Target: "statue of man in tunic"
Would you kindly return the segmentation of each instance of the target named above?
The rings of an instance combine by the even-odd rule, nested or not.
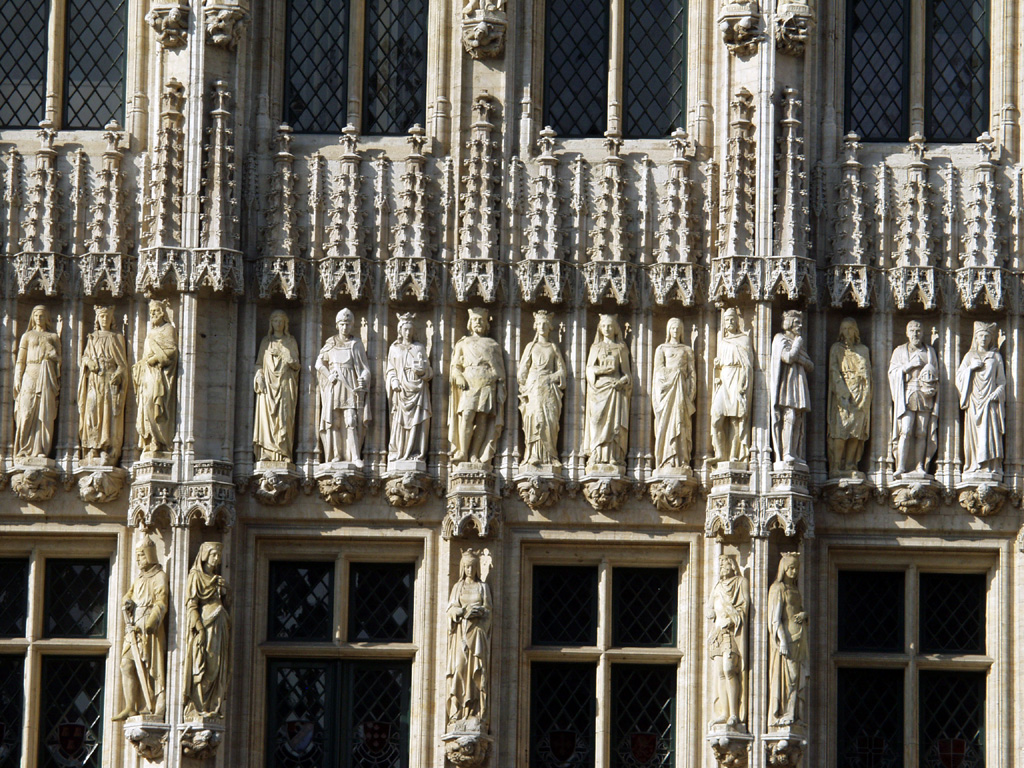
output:
[[[452,448],[452,463],[467,462],[490,464],[504,424],[504,404],[506,396],[505,369],[502,349],[498,342],[486,335],[489,330],[489,317],[486,309],[469,309],[468,334],[456,343],[451,360],[451,388],[449,400],[449,438]]]
[[[805,415],[810,409],[808,375],[815,367],[805,349],[805,340],[802,334],[803,322],[802,313],[796,309],[783,313],[783,332],[776,334],[772,343],[770,372],[771,378],[769,397],[771,405],[772,441],[777,461],[796,462],[805,461]]]
[[[371,372],[366,352],[361,340],[352,334],[354,315],[349,309],[343,309],[336,314],[337,335],[330,338],[319,352],[315,366],[319,383],[320,403],[319,429],[324,462],[349,462],[362,467],[361,450],[366,428],[372,417],[367,395],[369,389]]]
[[[128,384],[128,367],[124,335],[112,330],[114,318],[113,307],[105,306],[95,309],[95,330],[88,336],[82,357],[78,395],[78,405],[80,412],[79,434],[83,464],[116,465],[121,455],[124,431],[124,409]]]
[[[719,558],[719,580],[712,589],[705,611],[706,618],[713,623],[708,638],[708,651],[712,667],[713,723],[732,727],[745,723],[746,703],[747,637],[750,596],[749,582],[739,568],[735,556],[722,554]]]
[[[964,356],[956,372],[956,382],[961,408],[965,414],[963,435],[965,462],[964,474],[983,472],[1001,475],[1004,450],[1006,380],[1004,362],[997,345],[997,327],[995,323],[975,322],[971,347]]]
[[[714,379],[711,409],[711,435],[716,461],[746,462],[749,458],[750,448],[750,390],[753,378],[753,351],[750,336],[741,328],[739,309],[729,308],[722,313],[722,325],[717,344],[717,355],[714,361]]]
[[[911,320],[906,327],[907,343],[897,347],[891,356],[888,375],[894,410],[892,440],[895,463],[894,478],[898,478],[907,473],[927,474],[928,465],[937,451],[939,400],[938,386],[939,372],[937,353],[934,348],[923,341],[923,330],[920,321]]]
[[[869,435],[872,388],[869,349],[861,342],[857,322],[852,318],[846,318],[840,323],[839,340],[832,345],[829,357],[829,384],[827,420],[829,471],[831,477],[855,475]]]

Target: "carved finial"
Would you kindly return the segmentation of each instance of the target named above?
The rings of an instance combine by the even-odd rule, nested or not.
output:
[[[214,91],[214,112],[226,113],[228,104],[231,98],[231,93],[228,91],[227,84],[224,80],[216,80],[213,85]]]
[[[991,163],[994,161],[997,148],[994,138],[987,130],[983,134],[976,139],[976,145],[981,156],[982,161],[986,163]]]
[[[846,155],[846,164],[858,162],[857,156],[861,146],[859,135],[854,132],[850,132],[843,138],[843,148]]]
[[[909,139],[909,150],[914,156],[916,163],[923,163],[926,149],[926,145],[924,137],[921,133],[915,132]]]
[[[417,123],[412,126],[409,130],[409,135],[406,140],[412,148],[412,154],[419,156],[423,155],[425,147],[428,142],[423,127]]]
[[[489,123],[489,119],[495,108],[495,101],[493,96],[489,92],[485,91],[475,98],[472,109],[477,123]]]
[[[278,149],[278,156],[286,155],[291,156],[291,146],[293,139],[293,130],[288,124],[281,124],[278,128],[275,137],[274,142]]]
[[[799,120],[798,114],[802,103],[799,97],[799,91],[793,87],[788,87],[783,90],[784,100],[784,119],[788,121],[795,121]]]
[[[161,97],[162,105],[162,110],[165,114],[169,112],[176,113],[180,113],[184,105],[184,86],[177,80],[172,78],[165,83],[164,90]]]
[[[695,147],[687,132],[681,128],[676,128],[672,133],[669,140],[669,144],[673,151],[673,160],[680,160],[691,157],[694,153]]]
[[[623,142],[622,138],[618,133],[611,131],[606,131],[605,134],[604,144],[609,157],[618,158]]]
[[[538,145],[542,156],[547,157],[553,156],[554,142],[557,134],[551,126],[546,126],[539,132]]]
[[[103,137],[106,143],[105,154],[116,153],[120,153],[119,144],[122,137],[122,129],[120,125],[117,121],[113,119],[105,125],[104,130]]]
[[[52,151],[56,135],[53,122],[48,120],[44,120],[39,123],[39,129],[37,133],[40,140],[40,150]]]
[[[346,155],[356,155],[359,136],[358,131],[351,123],[345,126],[339,140],[343,148]]]
[[[736,93],[734,98],[730,103],[730,107],[732,114],[732,123],[739,123],[748,122],[752,119],[753,105],[753,96],[749,90],[742,86]]]

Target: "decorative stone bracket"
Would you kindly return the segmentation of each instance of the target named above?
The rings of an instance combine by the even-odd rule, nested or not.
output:
[[[746,57],[750,56],[757,52],[757,48],[762,36],[760,29],[760,12],[757,2],[740,2],[727,2],[722,8],[717,18],[718,25],[723,37],[723,41],[730,53],[737,56]]]
[[[521,466],[520,473],[516,475],[513,481],[521,499],[530,509],[535,511],[555,505],[561,500],[565,484],[564,478],[559,474],[553,471],[530,471],[531,468],[525,468]]]
[[[471,0],[463,10],[462,21],[462,40],[464,49],[471,58],[476,59],[494,58],[500,56],[504,50],[508,21],[504,10],[485,0],[481,4],[480,0]]]
[[[363,496],[367,488],[367,478],[361,466],[351,462],[334,462],[319,465],[315,473],[319,493],[321,498],[335,507],[342,507],[359,501]]]
[[[775,15],[776,23],[775,36],[776,46],[779,51],[794,56],[803,56],[811,29],[814,23],[814,14],[810,5],[797,2],[783,2],[778,4]]]
[[[153,27],[158,42],[164,49],[173,49],[185,46],[190,10],[188,4],[184,3],[160,5],[154,6],[145,17],[146,21]]]
[[[467,535],[469,525],[473,526],[481,539],[492,535],[500,519],[500,505],[495,476],[489,467],[468,463],[456,464],[449,477],[449,486],[446,517],[442,525],[442,534],[445,539]]]
[[[584,497],[595,510],[603,512],[615,511],[622,506],[633,487],[633,480],[622,476],[620,472],[596,473],[586,474],[582,480],[582,488]]]
[[[231,3],[208,2],[204,5],[204,17],[207,43],[231,51],[235,50],[245,29],[251,21],[249,10]]]
[[[171,726],[165,723],[156,721],[151,715],[138,715],[129,718],[124,724],[124,736],[141,758],[153,762],[160,761],[163,757]]]

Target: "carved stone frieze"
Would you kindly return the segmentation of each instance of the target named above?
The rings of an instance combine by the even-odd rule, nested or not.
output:
[[[775,19],[775,36],[776,48],[781,52],[793,56],[803,56],[810,33],[814,23],[814,10],[809,4],[796,2],[779,2],[776,8]]]
[[[628,478],[616,475],[586,475],[582,481],[582,491],[585,498],[595,510],[603,512],[615,511],[623,505],[633,488],[633,481]]]
[[[437,230],[429,208],[434,196],[426,170],[427,158],[424,153],[427,140],[422,126],[416,124],[410,130],[408,141],[412,149],[406,160],[405,171],[400,178],[399,204],[396,211],[396,221],[391,230],[391,240],[384,272],[389,298],[393,301],[414,300],[422,303],[432,300],[437,294],[441,266],[436,260],[437,249],[436,234]]]
[[[297,191],[298,179],[294,169],[295,155],[291,152],[292,130],[288,125],[280,125],[277,131],[275,142],[277,149],[274,158],[274,168],[267,197],[268,205],[264,212],[265,225],[262,230],[262,248],[257,267],[257,290],[260,298],[267,299],[278,294],[293,300],[305,295],[309,287],[310,267],[302,241],[304,233],[299,224],[298,197]]]
[[[485,538],[493,534],[496,527],[500,521],[500,503],[495,475],[487,468],[469,463],[462,463],[454,466],[449,477],[449,485],[446,517],[442,525],[442,535],[447,539],[468,535],[470,528],[474,529],[480,538]]]
[[[753,0],[739,0],[724,3],[716,19],[724,43],[731,54],[741,57],[749,57],[756,53],[758,45],[763,36],[760,29],[760,12],[758,3]]]
[[[231,51],[235,51],[244,31],[251,21],[251,16],[248,8],[236,3],[204,0],[204,21],[206,33],[206,40],[208,44]]]
[[[186,46],[190,10],[188,4],[184,2],[177,3],[154,5],[146,15],[145,19],[154,30],[158,44],[165,49],[174,49]]]

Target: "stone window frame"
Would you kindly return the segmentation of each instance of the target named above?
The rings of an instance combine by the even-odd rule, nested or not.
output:
[[[586,541],[597,548],[581,547],[581,541],[523,545],[519,586],[519,655],[517,693],[518,730],[515,766],[528,766],[526,755],[530,741],[531,669],[532,662],[586,662],[596,664],[595,766],[609,766],[612,752],[611,668],[613,664],[676,664],[675,752],[677,765],[687,764],[687,754],[700,747],[696,715],[701,686],[693,684],[700,676],[692,666],[698,654],[693,642],[701,643],[703,607],[696,590],[699,580],[694,572],[693,546],[686,540],[640,546],[626,544],[620,543]],[[533,569],[534,565],[561,566],[597,566],[598,572],[597,646],[532,646]],[[613,620],[613,598],[612,569],[618,567],[679,568],[676,637],[675,647],[619,647],[612,644]]]
[[[73,538],[45,539],[37,536],[23,539],[10,537],[0,549],[0,559],[26,559],[28,563],[28,599],[25,637],[0,638],[0,654],[10,656],[23,655],[25,679],[23,700],[21,765],[25,768],[37,768],[40,748],[42,707],[42,658],[47,657],[94,657],[104,661],[103,738],[100,753],[100,765],[115,765],[120,758],[123,740],[110,720],[121,700],[119,667],[112,652],[120,647],[123,634],[120,601],[124,586],[121,574],[124,569],[115,540],[109,537],[78,536]],[[46,562],[51,559],[77,559],[108,560],[109,566],[105,637],[45,638],[45,584]],[[130,535],[123,539],[130,544]]]
[[[431,588],[428,563],[434,559],[425,539],[407,538],[386,539],[367,533],[367,538],[347,537],[325,541],[324,537],[289,540],[276,539],[256,540],[254,566],[247,586],[252,596],[248,632],[256,641],[246,648],[238,662],[249,670],[247,722],[253,724],[248,737],[252,768],[266,767],[268,662],[276,660],[326,661],[407,661],[410,665],[410,702],[424,701],[428,694],[433,623],[428,612]],[[334,636],[331,641],[285,640],[267,640],[270,561],[307,562],[334,562]],[[412,627],[412,642],[349,642],[346,638],[348,624],[349,564],[354,563],[412,563],[414,577]],[[421,730],[422,718],[410,717],[409,766],[427,766],[433,755],[433,746]]]
[[[919,765],[918,718],[919,671],[959,671],[988,673],[984,708],[985,724],[985,765],[1010,764],[1010,726],[1000,709],[1008,684],[1010,629],[1004,625],[1007,592],[1012,588],[1005,573],[1008,552],[994,552],[989,542],[959,542],[956,551],[934,543],[917,545],[904,543],[897,549],[858,550],[838,547],[828,552],[828,577],[821,587],[821,613],[827,617],[825,636],[817,641],[820,670],[827,675],[825,686],[817,688],[815,696],[827,695],[827,700],[810,706],[826,715],[816,725],[826,752],[823,764],[835,766],[838,760],[838,673],[840,668],[887,669],[904,669],[904,754],[908,755],[907,766]],[[985,574],[988,579],[985,619],[986,654],[923,653],[919,651],[920,576],[921,572],[937,573]],[[838,651],[838,575],[839,571],[904,572],[904,653]]]

